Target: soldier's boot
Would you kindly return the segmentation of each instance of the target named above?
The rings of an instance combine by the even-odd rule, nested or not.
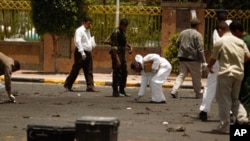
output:
[[[120,86],[119,88],[119,92],[121,95],[129,97],[131,95],[127,93],[126,94],[125,87],[121,86]]]
[[[113,90],[112,96],[115,97],[119,97],[118,87],[113,87],[112,86]]]

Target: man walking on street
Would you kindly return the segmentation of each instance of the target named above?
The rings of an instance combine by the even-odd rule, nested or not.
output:
[[[74,54],[74,63],[72,67],[72,69],[64,84],[64,86],[68,91],[72,91],[72,86],[77,77],[79,73],[80,69],[83,69],[87,87],[86,90],[88,92],[97,92],[97,91],[94,86],[93,73],[93,63],[91,51],[96,46],[95,41],[93,35],[91,38],[90,30],[92,23],[92,19],[88,17],[85,17],[83,20],[83,24],[78,28],[76,29],[74,39],[75,46],[76,46]]]
[[[207,114],[210,111],[211,107],[213,98],[214,100],[216,89],[217,81],[217,77],[219,69],[219,64],[217,60],[213,66],[213,69],[214,73],[208,73],[208,75],[205,87],[204,88],[203,96],[201,106],[200,104],[199,111],[200,109],[199,117],[202,121],[206,121],[208,117]],[[232,22],[232,20],[228,20],[227,17],[227,11],[225,10],[218,10],[216,14],[217,22],[225,21],[228,25]],[[214,45],[219,38],[220,40],[220,37],[216,29],[213,32],[213,43]]]
[[[18,61],[14,60],[11,58],[7,56],[1,52],[0,53],[0,75],[4,75],[5,84],[5,88],[8,95],[9,99],[10,102],[14,103],[16,102],[15,97],[16,96],[12,95],[11,88],[11,78],[12,72],[14,72],[18,70],[20,70],[20,63]]]
[[[128,74],[127,69],[126,54],[126,50],[128,50],[130,54],[131,52],[132,54],[132,47],[129,45],[128,45],[126,37],[126,31],[128,24],[129,24],[127,18],[126,20],[125,18],[120,20],[119,26],[112,34],[110,38],[111,49],[110,52],[112,63],[112,71],[113,69],[112,78],[112,87],[113,91],[112,96],[116,97],[123,96],[129,96],[125,91],[126,84],[127,80],[127,76]]]
[[[207,67],[210,73],[213,73],[213,66],[217,59],[219,62],[219,66],[220,66],[217,79],[216,100],[218,104],[218,108],[220,121],[218,128],[212,130],[212,133],[216,133],[221,134],[229,133],[230,119],[230,109],[232,113],[236,118],[239,124],[244,124],[248,123],[248,120],[246,111],[240,103],[238,98],[243,77],[244,68],[243,64],[246,58],[250,59],[249,58],[249,51],[245,43],[240,39],[232,35],[227,24],[223,21],[218,23],[216,28],[221,38],[214,44],[213,53],[210,59]]]
[[[190,72],[192,77],[192,81],[194,89],[196,95],[194,96],[197,98],[201,98],[201,81],[202,65],[206,65],[206,61],[204,53],[204,47],[203,38],[201,34],[197,31],[200,23],[202,23],[196,18],[195,18],[191,20],[191,28],[185,30],[181,32],[176,42],[176,45],[179,50],[178,51],[178,56],[180,64],[179,69],[179,74],[176,79],[175,83],[172,89],[171,94],[173,98],[177,98],[178,96],[178,90],[182,84],[188,72]]]

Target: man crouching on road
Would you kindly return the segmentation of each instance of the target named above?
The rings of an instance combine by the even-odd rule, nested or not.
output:
[[[139,90],[138,97],[134,100],[138,101],[145,93],[147,85],[149,84],[151,89],[151,95],[152,99],[151,99],[150,103],[166,103],[166,99],[164,94],[162,88],[163,83],[166,81],[171,72],[172,68],[171,64],[164,58],[159,56],[158,54],[149,54],[144,57],[140,56],[142,55],[137,55],[135,56],[135,60],[131,65],[131,69],[137,72],[140,72],[141,74],[141,85]]]
[[[14,60],[11,58],[7,56],[1,52],[0,53],[0,75],[4,75],[5,85],[6,90],[9,98],[10,100],[10,102],[15,103],[16,101],[14,96],[12,95],[11,90],[11,78],[12,72],[14,72],[18,70],[20,70],[20,63],[18,61]]]

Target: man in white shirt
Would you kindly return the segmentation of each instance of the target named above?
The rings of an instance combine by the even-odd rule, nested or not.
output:
[[[164,58],[161,57],[157,54],[149,54],[144,57],[143,57],[140,55],[136,55],[135,60],[131,65],[131,69],[132,69],[137,72],[141,73],[141,85],[139,91],[138,96],[135,100],[137,101],[145,94],[147,85],[149,84],[151,89],[151,98],[152,96],[150,103],[166,103],[166,99],[162,88],[163,83],[166,81],[171,72],[172,68],[171,64]]]
[[[77,77],[79,73],[80,69],[83,69],[87,87],[86,90],[88,92],[97,92],[94,87],[93,76],[93,63],[91,51],[96,46],[95,41],[93,35],[91,38],[90,30],[92,23],[92,19],[88,17],[85,17],[81,26],[77,28],[75,32],[74,41],[76,48],[74,54],[74,63],[72,67],[72,69],[64,84],[64,86],[68,91],[72,91],[72,86]]]

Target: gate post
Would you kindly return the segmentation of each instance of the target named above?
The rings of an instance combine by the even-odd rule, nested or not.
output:
[[[169,40],[170,36],[179,32],[189,27],[190,27],[191,14],[191,10],[195,10],[196,12],[197,17],[202,23],[200,27],[199,26],[199,31],[203,36],[204,38],[205,26],[205,19],[204,17],[206,4],[205,3],[193,2],[172,2],[168,1],[164,0],[166,1],[162,1],[162,16],[161,43],[161,55],[163,56],[164,51],[165,47],[166,47],[172,43]]]

